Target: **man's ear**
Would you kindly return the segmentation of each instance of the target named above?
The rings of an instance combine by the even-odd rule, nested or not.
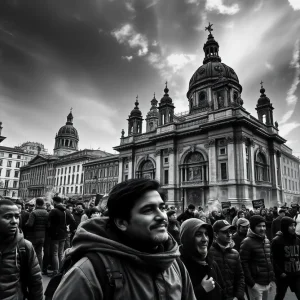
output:
[[[128,221],[124,220],[125,219],[116,218],[115,217],[114,222],[117,228],[121,230],[122,231],[126,231],[128,227]]]

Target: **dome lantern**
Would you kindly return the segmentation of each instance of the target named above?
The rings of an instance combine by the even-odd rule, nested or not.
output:
[[[135,106],[133,110],[131,112],[128,119],[128,135],[142,134],[142,123],[143,119],[142,117],[142,113],[139,108],[138,94],[136,97]]]
[[[259,99],[258,99],[256,108],[258,116],[259,121],[265,124],[265,125],[274,126],[273,119],[273,109],[274,109],[270,100],[266,95],[265,93],[265,89],[263,86],[263,82],[261,81],[260,83],[261,87],[260,92],[261,94]]]
[[[219,45],[217,41],[216,42],[211,32],[213,31],[212,26],[214,24],[210,24],[209,22],[209,25],[204,29],[209,31],[208,39],[203,48],[205,56],[203,63],[205,64],[209,62],[221,62],[221,58],[219,56]]]

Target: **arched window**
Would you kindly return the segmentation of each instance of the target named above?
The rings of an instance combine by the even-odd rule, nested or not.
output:
[[[262,121],[265,125],[266,123],[266,115],[264,113],[262,116]]]
[[[149,160],[144,161],[141,165],[137,173],[137,177],[141,178],[141,177],[145,178],[154,179],[155,175],[155,168],[152,162],[148,159]]]
[[[205,159],[203,155],[199,152],[196,151],[189,154],[185,159],[184,163],[182,167],[182,173],[181,175],[182,181],[200,181],[198,182],[206,181],[208,177],[207,174],[208,167],[208,163]]]
[[[268,166],[266,158],[264,154],[260,152],[257,155],[255,163],[255,177],[256,181],[269,181],[269,166]]]

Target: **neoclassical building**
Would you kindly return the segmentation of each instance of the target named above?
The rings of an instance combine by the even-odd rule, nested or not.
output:
[[[285,145],[286,140],[280,136],[278,123],[273,120],[273,107],[262,82],[256,107],[257,117],[252,116],[243,106],[242,93],[242,88],[237,75],[233,69],[222,62],[219,52],[219,45],[211,33],[211,27],[209,27],[209,35],[204,47],[204,58],[203,63],[191,77],[187,93],[188,107],[188,113],[174,114],[175,107],[166,83],[163,96],[159,102],[155,97],[151,101],[151,107],[145,118],[146,124],[146,132],[142,132],[143,115],[139,108],[138,97],[135,102],[135,106],[128,118],[128,135],[123,129],[119,145],[113,148],[119,152],[119,182],[126,179],[138,177],[144,177],[156,179],[160,182],[167,195],[168,203],[184,208],[189,203],[204,206],[215,205],[216,201],[229,201],[234,205],[238,206],[242,204],[252,207],[251,200],[263,198],[267,207],[277,205],[286,202],[296,202],[300,200],[299,181],[299,159],[292,155],[292,150]],[[287,165],[294,170],[287,176]]]
[[[26,165],[20,168],[20,174],[19,195],[24,199],[28,200],[34,197],[45,197],[50,200],[54,193],[56,193],[63,197],[72,197],[83,194],[84,178],[84,172],[83,165],[88,162],[103,157],[109,157],[113,154],[100,150],[94,150],[90,149],[78,150],[79,135],[76,129],[73,125],[73,115],[71,111],[67,117],[66,125],[60,128],[55,138],[54,155],[47,155],[40,152]],[[38,148],[41,149],[41,143]]]

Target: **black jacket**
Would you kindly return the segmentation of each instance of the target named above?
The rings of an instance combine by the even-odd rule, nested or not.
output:
[[[271,281],[275,281],[275,278],[271,261],[270,244],[269,240],[260,236],[249,230],[246,238],[242,242],[240,250],[240,255],[243,269],[245,277],[245,283],[252,288],[256,283],[262,285],[268,285]]]
[[[26,224],[27,227],[31,227],[32,228],[34,237],[40,238],[44,238],[45,237],[45,233],[47,229],[48,225],[48,213],[45,208],[42,208],[38,207],[33,211],[31,212],[28,220]]]
[[[207,265],[201,265],[194,261],[190,256],[186,255],[182,252],[182,248],[180,248],[181,252],[181,257],[180,257],[182,261],[185,265],[188,271],[194,290],[195,295],[198,300],[221,300],[226,299],[225,290],[225,286],[223,278],[220,270],[216,262],[212,258],[208,256],[206,260]],[[201,284],[202,279],[207,275],[213,278],[215,282],[215,288],[211,291],[207,293]]]
[[[233,240],[235,244],[233,248],[234,249],[238,251],[239,253],[240,251],[240,247],[242,242],[246,237],[246,235],[242,235],[238,232],[237,232],[232,236],[232,240]]]
[[[224,281],[226,289],[226,296],[229,298],[237,297],[239,299],[244,299],[245,283],[243,270],[241,264],[240,256],[238,252],[230,247],[225,248],[221,248],[218,243],[214,242],[212,246],[209,251],[212,255],[214,260],[217,264],[222,274]]]
[[[291,277],[300,276],[300,240],[295,236],[297,235],[292,235],[288,233],[288,228],[291,224],[296,222],[294,220],[288,217],[283,217],[281,221],[281,233],[277,234],[277,236],[273,239],[271,247],[272,252],[273,264],[276,278],[280,278],[281,274],[284,273]]]
[[[191,214],[187,209],[186,211],[185,211],[177,217],[177,221],[181,223],[188,219],[193,218],[194,218],[194,213]]]
[[[54,209],[53,208],[49,214],[49,231],[48,229],[50,239],[53,240],[61,240],[66,238],[67,236],[67,225],[71,226],[70,227],[70,231],[74,231],[76,228],[75,220],[69,210],[65,210],[67,209],[61,204],[59,204]]]

